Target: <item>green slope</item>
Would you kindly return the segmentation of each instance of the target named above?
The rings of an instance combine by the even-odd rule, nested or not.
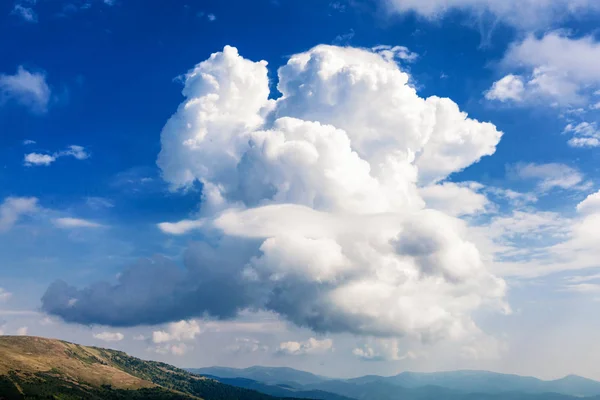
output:
[[[118,351],[77,345],[63,341],[31,337],[16,337],[2,336],[0,340],[0,400],[59,399],[69,400],[82,399],[117,399],[121,400],[140,399],[159,400],[166,399],[245,400],[275,400],[276,398],[254,391],[222,384],[214,380],[200,377],[178,368],[162,363],[142,360]]]

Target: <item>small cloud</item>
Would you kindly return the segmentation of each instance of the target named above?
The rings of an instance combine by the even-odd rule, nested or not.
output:
[[[403,46],[398,46],[380,45],[376,46],[371,49],[388,61],[402,61],[406,62],[411,63],[417,60],[419,56],[418,54],[410,51],[407,47]]]
[[[34,197],[7,197],[0,206],[0,233],[10,230],[21,216],[24,215],[31,214],[39,210],[38,205],[38,199]]]
[[[112,208],[116,205],[110,200],[102,197],[87,197],[85,201],[87,206],[93,209],[103,209]]]
[[[149,339],[145,336],[141,334],[139,335],[135,335],[133,338],[133,340],[138,341],[145,341]]]
[[[325,353],[333,350],[333,341],[330,339],[318,340],[314,338],[311,338],[306,341],[302,342],[291,341],[280,343],[276,353],[290,355],[296,355],[319,354]]]
[[[31,153],[24,155],[24,165],[29,167],[38,166],[48,166],[55,162],[58,158],[65,157],[73,157],[78,160],[84,160],[90,157],[89,153],[87,153],[84,147],[76,145],[72,145],[67,147],[65,150],[51,154]]]
[[[31,145],[36,144],[36,141],[32,140],[24,140],[23,143],[23,145]]]
[[[9,292],[2,288],[0,288],[0,302],[5,302],[9,300],[12,296],[12,293]]]
[[[266,352],[269,350],[268,346],[260,344],[262,343],[256,339],[246,338],[236,338],[234,344],[226,346],[225,350],[230,353],[237,354],[244,354],[260,352]]]
[[[154,331],[152,335],[152,341],[156,344],[174,341],[190,341],[195,339],[196,335],[199,335],[202,331],[197,321],[193,320],[188,321],[181,321],[169,324],[166,331]]]
[[[216,20],[217,18],[214,14],[210,13],[207,15],[207,19],[212,22]]]
[[[159,223],[158,228],[164,233],[174,235],[181,235],[186,234],[191,231],[196,230],[200,228],[205,224],[205,220],[183,220],[178,222],[172,223]]]
[[[122,333],[116,332],[103,332],[101,333],[95,334],[92,336],[96,339],[107,342],[116,342],[120,341],[124,339],[124,335]]]
[[[194,349],[193,347],[185,344],[186,343],[178,343],[171,345],[166,345],[150,348],[147,350],[155,352],[159,354],[166,354],[170,353],[177,356],[181,356]]]
[[[42,113],[46,112],[51,96],[51,90],[47,83],[45,74],[40,72],[30,72],[20,65],[17,70],[16,74],[12,75],[0,74],[0,104],[9,100],[13,100],[22,105],[28,107],[35,112]]]
[[[29,7],[27,7],[21,4],[16,4],[13,9],[11,13],[13,15],[15,15],[21,18],[25,21],[30,23],[34,23],[38,22],[38,18],[37,15],[33,9]]]
[[[48,166],[56,161],[56,157],[52,155],[36,153],[29,153],[24,156],[24,162],[25,166]]]
[[[527,180],[538,180],[537,186],[539,191],[546,192],[556,188],[562,189],[583,190],[589,189],[590,184],[583,181],[583,175],[576,169],[563,164],[555,163],[542,164],[530,163],[519,163],[509,168],[509,173],[518,179]]]
[[[26,326],[24,326],[17,329],[16,334],[18,336],[27,336],[28,334],[28,327]]]
[[[525,86],[522,77],[510,74],[493,83],[492,87],[483,94],[487,100],[496,100],[502,102],[513,101],[518,102],[522,101],[525,90]]]
[[[58,218],[53,220],[54,226],[65,229],[80,228],[101,228],[105,226],[94,222],[83,219],[73,218],[67,217],[65,218]]]

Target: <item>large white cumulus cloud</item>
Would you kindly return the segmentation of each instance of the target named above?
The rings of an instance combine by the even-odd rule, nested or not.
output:
[[[457,218],[426,208],[418,187],[437,182],[494,152],[502,134],[491,124],[469,119],[452,100],[435,97],[421,98],[409,84],[409,76],[390,59],[364,49],[319,46],[292,57],[278,72],[279,99],[270,99],[266,62],[250,62],[230,46],[199,64],[185,76],[184,101],[164,128],[158,163],[165,179],[176,189],[198,182],[204,184],[201,220],[160,225],[165,232],[182,234],[195,228],[221,239],[209,258],[202,257],[209,251],[193,251],[186,263],[188,275],[172,287],[178,294],[161,303],[177,305],[179,297],[195,301],[177,309],[178,318],[206,315],[230,317],[243,308],[273,310],[294,323],[321,332],[343,332],[382,337],[411,335],[426,341],[462,337],[480,332],[469,315],[484,305],[504,310],[505,283],[487,270],[476,247],[466,239],[465,224]],[[46,294],[45,308],[70,320],[85,320],[76,308],[90,306],[91,292],[69,290],[69,298],[79,299],[69,308],[55,298],[60,285]],[[209,281],[214,298],[206,291],[200,296],[189,292],[206,289]],[[226,311],[214,305],[228,295]],[[122,281],[108,292],[126,292]],[[152,303],[146,298],[134,306]],[[102,323],[110,323],[110,318],[103,316]]]

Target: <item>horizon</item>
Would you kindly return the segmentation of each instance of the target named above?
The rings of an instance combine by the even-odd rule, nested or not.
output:
[[[40,336],[123,351],[131,355],[175,365],[283,366],[324,376],[394,376],[402,371],[421,372],[485,371],[554,380],[573,375],[599,381],[600,239],[600,2],[593,0],[251,0],[8,0],[0,3],[0,248],[0,335]]]

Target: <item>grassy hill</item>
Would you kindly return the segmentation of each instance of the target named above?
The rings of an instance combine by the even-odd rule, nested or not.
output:
[[[57,340],[32,337],[20,337],[0,336],[0,400],[59,399],[64,400],[87,399],[96,400],[105,399],[126,400],[135,399],[164,400],[189,400],[194,399],[217,400],[275,400],[276,398],[254,391],[223,384],[214,380],[201,377],[163,363],[141,360],[118,351],[84,346]]]

